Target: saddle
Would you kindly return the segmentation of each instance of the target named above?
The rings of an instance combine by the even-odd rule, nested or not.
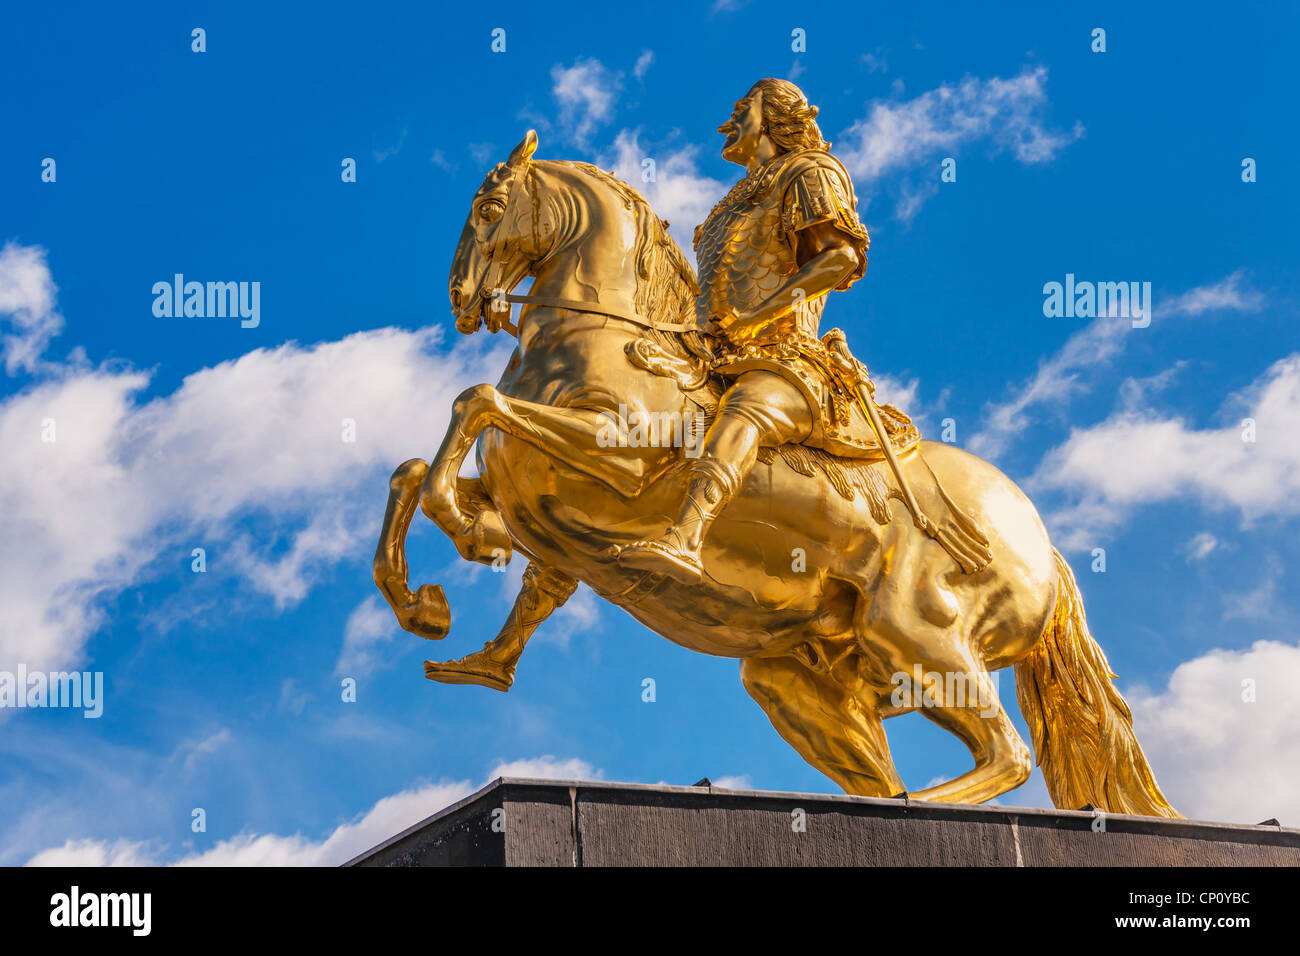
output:
[[[859,380],[874,397],[874,388],[865,365],[853,358],[851,366],[828,345],[843,334],[836,328],[818,340],[800,340],[761,345],[753,344],[703,355],[681,356],[649,336],[637,339],[626,347],[628,358],[636,367],[674,380],[709,418],[732,378],[757,368],[773,372],[795,385],[806,397],[814,419],[813,432],[798,447],[822,452],[831,457],[863,462],[883,461],[885,456],[873,428],[855,394]],[[878,404],[881,421],[893,449],[899,456],[913,448],[922,437],[908,415],[891,404]]]
[[[626,354],[635,366],[676,380],[709,421],[731,378],[755,368],[778,373],[801,389],[814,413],[814,432],[802,443],[759,450],[759,460],[771,465],[779,456],[790,469],[810,478],[821,472],[841,496],[849,501],[862,494],[873,517],[883,525],[892,521],[889,499],[903,502],[917,527],[945,548],[966,574],[982,571],[993,558],[988,539],[975,522],[948,496],[928,463],[916,452],[920,465],[909,482],[902,478],[900,461],[919,443],[921,435],[908,416],[891,405],[875,405],[882,431],[896,459],[889,463],[858,394],[859,387],[874,406],[874,389],[865,366],[849,354],[841,331],[835,328],[820,340],[802,339],[714,354],[698,342],[688,344],[692,357],[668,349],[651,338],[640,338],[627,345]]]

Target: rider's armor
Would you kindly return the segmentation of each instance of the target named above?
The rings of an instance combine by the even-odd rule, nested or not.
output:
[[[732,309],[743,314],[766,302],[797,269],[798,233],[804,228],[828,221],[849,239],[858,253],[858,265],[837,287],[845,290],[865,272],[869,237],[855,211],[856,201],[848,174],[836,159],[821,149],[803,149],[780,154],[753,171],[728,192],[694,234],[701,292],[697,300],[697,313],[702,321],[729,315]],[[793,308],[773,326],[760,331],[733,325],[720,331],[716,372],[730,378],[757,369],[772,371],[798,387],[813,413],[814,426],[806,443],[840,455],[872,457],[880,452],[873,432],[852,395],[853,387],[817,334],[826,296],[809,299],[795,298]],[[920,437],[905,415],[888,406],[882,406],[882,418],[896,445],[908,444]]]

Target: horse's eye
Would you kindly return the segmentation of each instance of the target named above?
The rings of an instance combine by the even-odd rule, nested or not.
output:
[[[483,222],[490,223],[494,222],[501,217],[505,207],[503,202],[496,200],[490,200],[479,205],[479,217]]]

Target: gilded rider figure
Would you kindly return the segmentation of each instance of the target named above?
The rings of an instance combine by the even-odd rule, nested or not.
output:
[[[1106,812],[1176,817],[1146,762],[1102,651],[1089,632],[1077,583],[1026,496],[991,464],[943,443],[923,443],[905,415],[875,403],[871,382],[837,330],[817,338],[826,293],[847,288],[864,274],[869,237],[857,217],[850,177],[828,151],[804,94],[787,81],[755,83],[725,125],[724,156],[747,170],[696,233],[698,285],[642,198],[593,166],[531,159],[537,140],[532,132],[480,187],[448,279],[453,307],[473,328],[498,280],[531,273],[540,286],[565,290],[584,258],[600,261],[580,290],[605,291],[599,280],[619,278],[622,295],[601,300],[535,294],[506,296],[542,308],[556,339],[535,354],[531,385],[507,375],[502,390],[479,384],[456,401],[443,445],[431,464],[413,458],[394,472],[374,567],[374,578],[405,629],[436,640],[446,634],[451,614],[439,588],[409,589],[404,539],[418,506],[472,558],[494,537],[510,539],[505,515],[516,516],[535,552],[509,618],[496,640],[458,661],[424,663],[431,680],[509,689],[529,635],[584,582],[687,649],[741,659],[741,680],[787,742],[849,793],[883,797],[903,789],[880,721],[912,708],[962,739],[976,767],[913,796],[926,800],[980,803],[1026,781],[1035,763],[998,698],[989,670],[1014,665],[1019,699],[1052,800],[1059,807],[1097,806]],[[675,460],[657,450],[621,473],[621,484],[589,460],[599,446],[590,407],[546,403],[561,387],[607,395],[625,361],[629,387],[617,395],[667,413],[717,404],[698,457]],[[684,469],[688,491],[676,520],[659,538],[593,553],[592,540],[625,540],[626,528],[646,518],[634,491]],[[890,673],[922,669],[965,675],[959,692],[926,687],[926,707],[887,704],[871,688]],[[745,497],[751,520],[717,527],[709,577],[701,569],[701,544],[766,447],[773,482]],[[763,557],[800,536],[823,550],[824,574],[771,574]],[[550,203],[565,206],[575,221],[564,243],[531,263]],[[462,462],[488,427],[510,439],[480,445],[481,479],[458,478]],[[584,313],[586,331],[615,319],[610,335],[573,334],[571,313]],[[845,618],[845,585],[855,589],[852,632],[824,625]],[[628,312],[627,297],[633,250],[642,305]],[[665,601],[646,601],[669,576],[687,583]],[[516,190],[530,199],[504,220]]]
[[[827,292],[847,288],[865,273],[869,238],[856,213],[856,200],[849,174],[828,150],[815,119],[818,111],[792,82],[766,78],[753,85],[718,131],[726,136],[721,156],[746,168],[747,174],[714,208],[695,234],[700,289],[696,313],[718,339],[719,362],[713,371],[731,381],[689,473],[688,490],[678,518],[661,537],[621,547],[617,558],[623,566],[665,573],[689,584],[701,578],[700,548],[711,523],[733,497],[756,460],[760,447],[799,442],[850,457],[880,457],[880,448],[845,379],[866,371],[848,359],[839,330],[817,337]],[[885,426],[894,440],[908,444],[919,438],[906,416],[884,405]]]
[[[856,213],[856,199],[848,172],[828,151],[815,119],[818,112],[794,83],[768,78],[754,84],[719,131],[726,135],[722,157],[745,167],[748,173],[714,208],[695,234],[699,287],[695,316],[715,338],[712,372],[728,383],[698,455],[689,465],[687,492],[677,519],[660,537],[612,549],[621,566],[669,575],[686,584],[697,584],[702,577],[701,546],[712,522],[737,493],[763,447],[800,443],[840,457],[887,461],[915,524],[940,542],[968,572],[988,564],[987,540],[948,499],[927,466],[914,490],[896,459],[918,445],[921,436],[906,415],[889,405],[876,406],[865,367],[850,356],[841,330],[817,337],[827,292],[847,288],[865,273],[869,238]],[[477,683],[505,691],[512,683],[515,665],[532,631],[570,595],[577,582],[558,570],[531,565],[511,616],[499,637],[460,661],[426,662],[427,676],[447,683]],[[923,494],[929,514],[918,504],[913,490]]]

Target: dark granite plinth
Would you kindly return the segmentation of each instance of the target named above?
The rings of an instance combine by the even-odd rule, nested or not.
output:
[[[349,862],[349,866],[1025,866],[1300,866],[1300,831],[1272,825],[1247,826],[1114,815],[1105,817],[1105,832],[1095,832],[1092,812],[924,803],[920,801],[793,793],[726,790],[709,786],[683,787],[502,778]],[[797,810],[803,811],[805,830],[796,831]]]

